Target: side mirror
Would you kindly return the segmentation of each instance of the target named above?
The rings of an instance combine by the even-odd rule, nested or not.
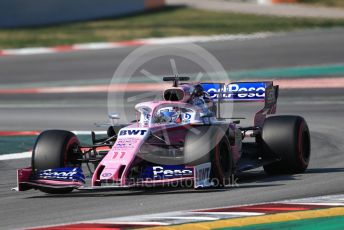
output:
[[[240,124],[240,120],[235,120],[231,122],[235,123],[233,124]]]
[[[115,113],[112,113],[108,114],[109,119],[113,120],[117,120],[120,119],[119,115]]]
[[[109,113],[108,116],[110,120],[112,126],[113,126],[118,122],[115,122],[116,119],[116,121],[120,119],[119,115],[115,113]]]

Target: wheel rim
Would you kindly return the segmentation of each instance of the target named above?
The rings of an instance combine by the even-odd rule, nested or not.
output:
[[[310,137],[308,129],[305,125],[304,121],[300,126],[299,135],[299,146],[298,144],[299,156],[301,161],[304,166],[307,166],[309,161],[310,155]]]
[[[309,161],[310,153],[310,137],[307,131],[308,130],[304,130],[302,135],[302,153],[303,159],[307,162]]]
[[[66,146],[66,151],[64,155],[64,166],[77,166],[77,160],[78,156],[79,155],[75,154],[74,149],[78,147],[79,145],[79,143],[76,137],[74,135],[68,142]]]

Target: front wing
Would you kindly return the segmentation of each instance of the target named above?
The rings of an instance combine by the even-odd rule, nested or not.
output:
[[[63,191],[76,189],[83,190],[120,190],[134,188],[140,188],[162,186],[166,185],[171,186],[175,185],[177,186],[184,181],[189,187],[193,186],[195,189],[202,188],[212,187],[213,185],[210,180],[211,163],[205,163],[197,166],[190,167],[192,174],[174,178],[145,179],[139,180],[132,180],[128,179],[126,184],[122,184],[106,183],[101,186],[95,186],[89,187],[85,186],[84,176],[82,175],[81,180],[79,177],[75,177],[76,173],[72,175],[72,172],[77,172],[76,168],[52,169],[45,170],[43,176],[37,176],[37,172],[33,173],[31,168],[25,168],[17,170],[17,187],[12,190],[23,191],[34,189],[45,191],[49,190],[58,193]],[[58,172],[61,174],[55,173],[51,172]],[[61,172],[65,169],[64,173]],[[47,170],[49,174],[46,173]]]

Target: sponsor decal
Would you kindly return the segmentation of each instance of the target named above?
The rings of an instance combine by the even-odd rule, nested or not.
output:
[[[238,83],[232,83],[225,85],[226,84],[214,83],[202,83],[202,85],[205,91],[209,94],[212,99],[216,100],[219,96],[219,92],[223,91],[222,95],[222,99],[225,101],[227,100],[231,101],[250,100],[254,101],[259,100],[264,100],[265,98],[265,93],[266,83],[264,82],[240,82]]]
[[[265,100],[265,104],[267,107],[275,103],[275,91],[273,87],[274,86],[270,86],[268,87],[267,87],[265,92],[266,94]]]
[[[126,138],[124,139],[117,139],[115,146],[115,149],[121,150],[122,149],[133,149],[138,141],[140,141],[140,139],[134,138]]]
[[[141,176],[141,178],[160,179],[169,179],[183,177],[191,177],[193,176],[193,172],[192,168],[186,168],[185,166],[179,165],[167,165],[165,166],[152,166],[145,168]]]
[[[186,120],[190,120],[192,116],[192,115],[188,113],[184,113],[182,114],[183,118],[181,119]]]
[[[128,146],[124,143],[116,143],[115,148],[118,149],[128,148],[130,146]]]
[[[84,182],[85,177],[84,176],[81,168],[55,168],[57,169],[53,169],[41,170],[37,171],[36,176],[37,179],[42,179],[61,180],[66,180],[79,181]]]
[[[112,173],[102,173],[102,175],[100,176],[105,177],[111,177],[112,175]]]
[[[142,136],[146,134],[148,130],[146,129],[122,129],[121,131],[120,129],[119,136]]]
[[[210,179],[211,163],[203,163],[205,164],[197,165],[195,168],[195,178],[194,187],[197,188],[203,188],[213,186],[209,179]]]

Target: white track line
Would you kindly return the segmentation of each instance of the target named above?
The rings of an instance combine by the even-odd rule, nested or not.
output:
[[[196,211],[198,212],[193,212],[195,215],[195,213],[199,214],[214,215],[221,215],[238,216],[254,216],[263,215],[266,213],[250,212],[200,212]]]
[[[285,200],[278,203],[290,203],[297,204],[316,205],[320,205],[339,206],[344,206],[344,194],[340,194],[338,195],[329,195],[313,197],[296,199],[289,200]]]
[[[53,49],[45,47],[35,47],[31,48],[27,48],[15,49],[11,49],[3,50],[3,55],[27,55],[40,54],[55,53],[55,51]]]
[[[323,203],[309,202],[296,202],[294,203],[293,201],[293,204],[304,205],[317,205],[332,206],[344,206],[344,202],[342,203],[327,203],[325,202],[326,203],[321,202]]]
[[[264,215],[267,213],[249,212],[210,212],[199,210],[191,210],[187,211],[165,212],[155,214],[141,215],[111,218],[87,221],[83,223],[95,223],[130,224],[132,220],[139,220],[140,222],[147,223],[154,222],[154,220],[161,220],[160,224],[166,225],[188,223],[194,220],[205,221],[209,220],[228,219],[241,217],[248,216],[246,217],[253,216]],[[313,205],[321,205],[340,206],[344,206],[344,204],[338,202],[338,200],[344,199],[344,195],[333,195],[331,196],[323,196],[307,198],[299,199],[285,200],[273,202],[258,203],[250,204],[244,204],[237,206],[229,206],[232,207],[238,207],[262,204],[284,203],[293,204],[302,204],[297,201],[303,201],[308,204]],[[318,201],[320,200],[326,200],[326,203],[322,203],[320,202],[316,203],[310,201]],[[195,215],[199,214],[202,215],[209,215],[207,216],[189,216],[190,214]],[[224,208],[230,208],[228,207],[216,207],[213,209]],[[216,218],[213,216],[217,215]],[[330,202],[332,200],[335,202]]]
[[[263,33],[243,34],[233,34],[235,35],[227,34],[220,35],[204,36],[183,36],[175,37],[159,38],[155,38],[141,39],[137,41],[139,41],[145,44],[156,45],[176,44],[183,43],[195,43],[222,41],[238,41],[256,39],[261,39],[269,37],[275,34],[267,32],[261,32]]]
[[[30,151],[26,152],[15,153],[5,154],[0,154],[0,161],[11,160],[22,159],[31,158],[32,152]],[[91,131],[70,131],[72,132],[76,135],[91,135]],[[105,131],[93,131],[98,135],[104,135],[108,133]],[[1,135],[0,137],[1,139]]]
[[[123,46],[118,45],[113,43],[88,43],[84,44],[76,44],[72,46],[74,50],[94,50],[107,49],[123,47]]]
[[[134,225],[154,225],[158,226],[165,225],[169,225],[168,223],[151,221],[127,221],[129,222],[123,221],[122,222],[120,221],[115,222],[107,221],[109,222],[105,221],[100,223],[105,224],[115,224],[122,225],[120,224],[127,225],[127,224]],[[78,222],[81,223],[85,223],[90,224],[95,223],[93,224],[98,224],[99,222],[95,220],[96,221],[92,221]],[[72,224],[74,224],[73,222]]]
[[[221,216],[223,213],[219,212],[220,215],[216,218],[212,216],[216,213],[197,210],[188,210],[190,211],[185,211],[165,212],[153,214],[120,217],[101,219],[83,221],[79,222],[69,223],[70,224],[86,224],[90,223],[97,224],[131,224],[154,225],[162,225],[162,226],[179,224],[188,223],[196,221],[209,221],[221,219],[227,219],[236,218],[244,216],[251,216],[264,215],[269,213],[243,212],[226,212],[226,214],[239,214],[231,217],[225,215]],[[229,206],[232,207],[238,207],[262,204],[285,203],[292,204],[299,204],[298,201],[317,201],[326,200],[326,203],[320,203],[322,202],[315,203],[311,202],[307,204],[316,205],[326,205],[330,204],[334,206],[336,205],[338,200],[344,200],[344,195],[329,195],[327,196],[322,196],[305,198],[297,199],[286,200],[271,202],[248,204],[244,204],[237,206]],[[191,214],[196,215],[199,214],[209,214],[209,216],[188,216]],[[162,221],[154,221],[154,219],[159,219]],[[69,225],[64,223],[63,225],[61,224],[60,226]],[[214,207],[214,209],[222,208],[220,207]],[[344,206],[344,205],[340,203],[340,206]],[[222,207],[223,208],[230,208],[228,207]],[[58,227],[59,225],[53,225]]]
[[[19,153],[8,154],[0,155],[0,161],[9,160],[22,159],[31,158],[32,153],[30,150],[29,152],[25,152]]]
[[[209,221],[213,220],[217,220],[220,218],[211,217],[207,217],[191,216],[157,216],[155,217],[150,217],[153,219],[163,219],[180,220],[202,220],[206,221],[209,220]]]
[[[58,47],[37,47],[14,49],[10,49],[0,50],[0,56],[25,55],[43,54],[65,52],[69,52],[85,50],[95,50],[110,49],[144,45],[164,45],[168,44],[191,43],[195,43],[223,41],[239,41],[257,39],[263,39],[274,35],[274,33],[266,32],[260,32],[262,33],[244,34],[227,34],[207,36],[183,36],[160,38],[151,38],[134,40],[130,41],[120,42],[110,42],[90,43],[69,45],[65,46],[65,49],[61,49]]]
[[[90,135],[92,131],[70,131],[72,132],[76,135]],[[103,135],[107,134],[107,131],[95,131],[93,132],[97,135]]]

